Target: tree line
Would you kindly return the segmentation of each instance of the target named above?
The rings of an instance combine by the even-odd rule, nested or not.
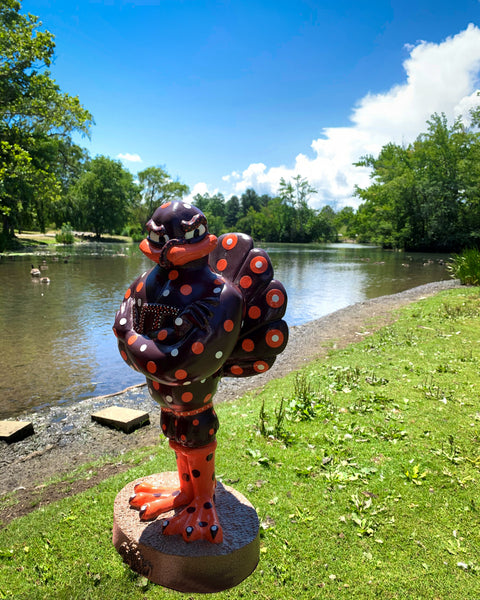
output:
[[[78,99],[61,91],[48,71],[54,55],[54,36],[44,29],[36,16],[21,14],[21,3],[15,0],[3,0],[0,4],[0,214],[2,221],[0,233],[0,251],[9,246],[17,231],[33,229],[43,231],[50,227],[93,232],[97,238],[106,233],[131,235],[135,240],[144,236],[144,225],[157,206],[168,200],[184,198],[190,191],[187,185],[171,177],[164,167],[151,166],[134,176],[118,161],[105,156],[90,157],[85,149],[73,142],[73,134],[89,135],[94,122],[92,116]],[[336,241],[341,237],[395,249],[449,251],[480,245],[480,107],[471,112],[469,125],[458,119],[450,127],[445,116],[434,114],[427,123],[427,131],[407,146],[390,143],[384,146],[377,157],[364,156],[356,165],[370,167],[372,182],[367,188],[356,187],[355,194],[361,202],[357,210],[348,206],[338,211],[327,205],[320,209],[311,208],[311,202],[317,191],[300,174],[288,181],[281,179],[276,195],[258,194],[253,188],[227,199],[221,194],[197,194],[192,200],[207,216],[212,233],[219,234],[232,230],[248,233],[258,241],[296,243]]]

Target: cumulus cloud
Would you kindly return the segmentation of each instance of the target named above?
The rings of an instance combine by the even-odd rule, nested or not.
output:
[[[232,185],[232,193],[240,194],[250,186],[260,193],[276,193],[281,176],[288,180],[298,174],[306,178],[319,192],[312,200],[312,205],[319,207],[329,203],[339,208],[347,205],[356,206],[359,200],[352,197],[355,184],[363,187],[369,184],[369,169],[354,167],[353,163],[366,154],[376,155],[384,144],[390,141],[400,144],[412,142],[425,128],[425,123],[433,113],[445,113],[450,122],[459,116],[467,117],[469,110],[480,103],[476,88],[479,84],[480,60],[480,29],[472,24],[463,31],[438,44],[421,41],[414,45],[405,46],[410,54],[403,64],[407,76],[404,82],[394,86],[385,93],[369,94],[362,98],[353,109],[350,119],[352,124],[348,127],[325,127],[321,137],[312,141],[313,158],[303,153],[297,154],[293,167],[281,166],[269,167],[262,163],[250,164],[243,172],[234,172],[224,177],[224,181]]]
[[[129,162],[141,163],[142,161],[141,157],[137,154],[125,153],[121,153],[117,155],[118,159]]]
[[[203,196],[207,194],[214,195],[220,191],[217,188],[213,190],[209,189],[208,185],[204,182],[197,182],[193,187],[188,195],[184,197],[184,201],[193,202],[196,195],[199,194]]]

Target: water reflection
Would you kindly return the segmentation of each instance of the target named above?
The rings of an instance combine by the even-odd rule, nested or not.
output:
[[[125,365],[119,356],[111,329],[114,315],[129,284],[152,265],[135,246],[87,245],[75,249],[55,248],[33,256],[17,257],[13,260],[3,257],[0,261],[0,325],[2,333],[2,366],[0,374],[0,418],[13,416],[47,404],[55,404],[113,392],[143,381],[143,377]],[[407,255],[354,245],[286,246],[273,244],[266,247],[272,258],[276,275],[284,284],[290,297],[286,317],[289,326],[304,323],[356,302],[386,294],[395,293],[422,283],[449,278],[437,255]],[[50,284],[42,284],[30,277],[31,264],[39,265],[44,258],[49,268],[43,273],[50,278]]]

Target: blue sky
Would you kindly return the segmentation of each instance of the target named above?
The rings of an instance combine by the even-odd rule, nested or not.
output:
[[[427,116],[443,110],[451,120],[478,102],[475,92],[480,86],[480,0],[352,1],[266,0],[24,0],[21,10],[39,16],[44,26],[56,36],[56,59],[51,71],[63,91],[76,96],[95,118],[90,140],[81,140],[93,156],[101,154],[120,159],[133,174],[151,165],[164,166],[171,175],[188,184],[193,192],[240,194],[250,185],[260,192],[275,193],[280,178],[302,174],[319,190],[311,205],[356,205],[352,186],[368,184],[368,170],[352,167],[352,162],[367,152],[375,153],[387,142],[407,143],[423,130]]]

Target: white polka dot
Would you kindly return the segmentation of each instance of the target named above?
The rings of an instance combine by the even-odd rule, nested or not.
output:
[[[171,356],[176,357],[179,353],[178,349],[173,349],[171,353]]]
[[[255,264],[255,265],[257,269],[261,269],[263,265],[264,264],[260,261],[257,261]]]
[[[125,325],[127,323],[127,319],[126,318],[122,318],[121,320],[120,318],[119,324],[121,325]]]
[[[169,295],[170,294],[170,290],[166,289],[165,289],[162,294],[165,297]]]
[[[172,403],[173,401],[173,397],[169,395],[168,394],[165,398],[165,399],[168,403]]]
[[[184,203],[184,207],[188,209],[192,208],[191,207],[191,206],[190,204]]]
[[[183,324],[183,319],[179,317],[175,319],[175,325],[180,326]]]
[[[221,288],[219,287],[215,288],[214,288],[213,292],[215,293],[219,293],[221,292]]]
[[[262,364],[261,364],[257,366],[258,370],[264,370],[265,368],[266,367]]]
[[[272,297],[272,301],[276,303],[277,302],[281,299],[280,298],[278,295],[273,295]]]
[[[140,352],[144,352],[147,348],[147,344],[142,344],[142,346],[140,348]]]
[[[227,245],[231,245],[233,244],[233,240],[232,238],[228,238],[227,241]]]
[[[278,335],[274,335],[273,337],[272,335],[272,341],[276,343],[277,342],[278,342],[280,338],[279,337]]]
[[[139,297],[137,301],[138,306],[141,306],[142,305],[142,301]]]
[[[223,352],[219,351],[215,354],[215,358],[219,359],[223,356]]]

